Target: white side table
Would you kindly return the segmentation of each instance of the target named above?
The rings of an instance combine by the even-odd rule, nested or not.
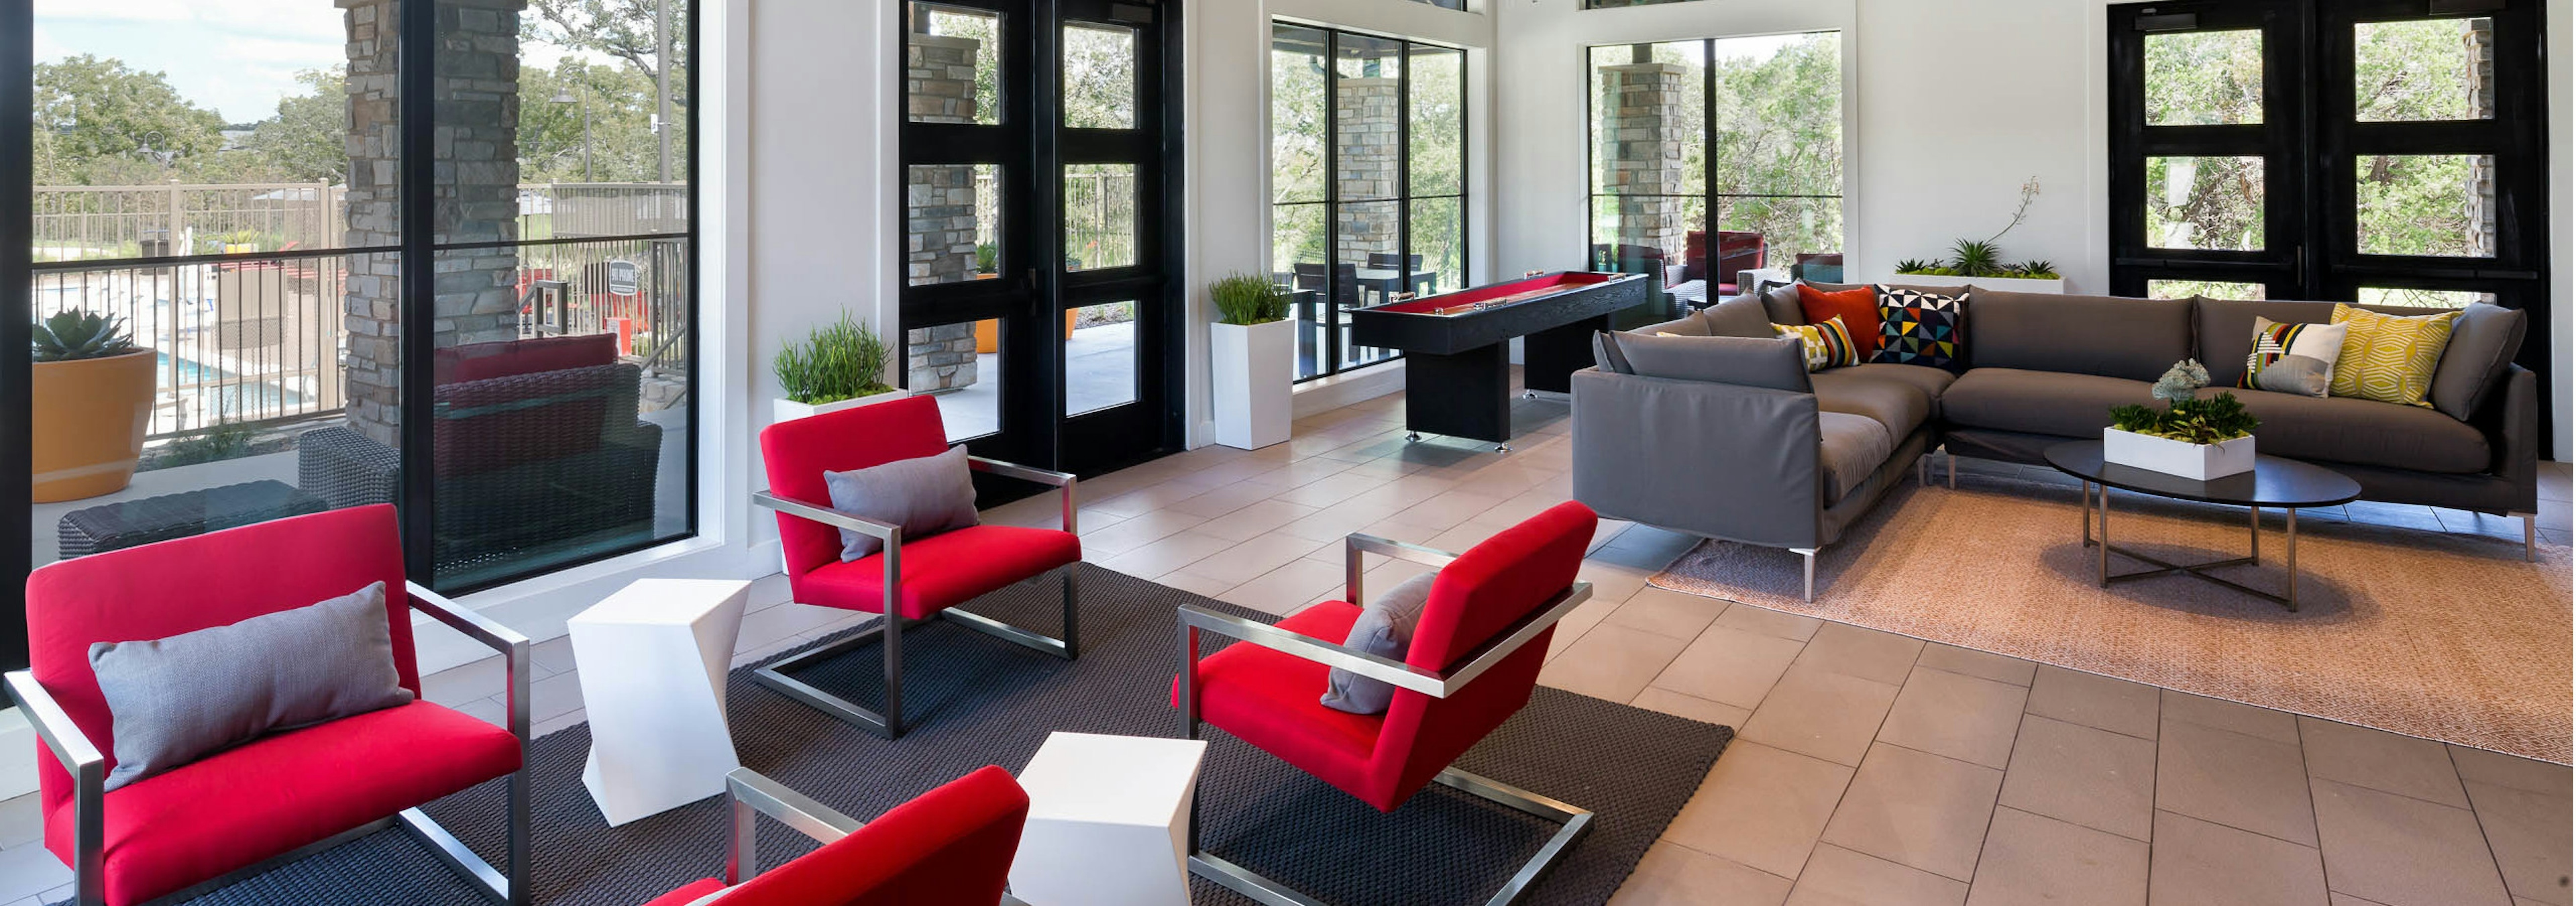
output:
[[[582,779],[610,826],[616,826],[726,791],[726,775],[739,765],[725,717],[725,680],[748,596],[749,581],[642,579],[570,619],[569,631],[593,742]]]
[[[1009,878],[1013,895],[1035,906],[1184,906],[1190,902],[1186,862],[1191,804],[1207,742],[1199,740],[1053,732],[1017,778],[1032,802]]]

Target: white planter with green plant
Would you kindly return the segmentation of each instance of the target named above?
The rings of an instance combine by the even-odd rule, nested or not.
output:
[[[1290,298],[1288,291],[1257,275],[1234,274],[1210,284],[1209,291],[1220,317],[1211,327],[1211,363],[1214,388],[1213,403],[1217,443],[1242,449],[1255,449],[1286,441],[1290,436],[1295,333],[1293,323],[1286,319]]]
[[[872,329],[844,315],[837,323],[813,331],[800,343],[790,343],[779,351],[773,362],[773,372],[786,396],[773,400],[773,423],[792,420],[902,398],[909,393],[883,383],[889,350]]]
[[[1930,261],[1907,259],[1896,264],[1894,277],[1884,282],[1916,286],[1963,286],[1999,291],[2063,293],[2064,280],[2051,263],[2042,259],[2016,262],[2005,260],[1999,241],[2026,219],[2029,208],[2040,192],[2040,183],[2035,176],[2021,188],[2020,203],[2006,227],[1986,240],[1957,239],[1947,257]]]
[[[2259,423],[2230,392],[2199,399],[2197,391],[2208,384],[2208,372],[2196,359],[2177,362],[2151,389],[2152,396],[2168,404],[2164,412],[2136,403],[2110,409],[2112,424],[2103,430],[2103,461],[2203,481],[2255,470],[2256,440],[2252,433]]]

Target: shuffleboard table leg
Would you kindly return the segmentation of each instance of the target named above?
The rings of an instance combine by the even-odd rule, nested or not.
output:
[[[1496,343],[1454,354],[1408,353],[1406,359],[1406,428],[1409,432],[1445,435],[1502,444],[1511,439],[1509,362],[1506,344]]]

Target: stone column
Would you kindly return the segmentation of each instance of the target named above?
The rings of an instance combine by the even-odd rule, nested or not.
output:
[[[1343,202],[1335,206],[1338,235],[1335,263],[1365,264],[1369,253],[1394,254],[1402,249],[1400,212],[1397,204],[1370,202],[1400,198],[1403,159],[1400,152],[1401,80],[1390,77],[1339,77],[1336,82],[1334,134],[1338,196]]]
[[[955,282],[977,278],[977,228],[975,167],[968,165],[906,166],[906,264],[908,285]],[[975,78],[980,42],[969,38],[914,33],[906,37],[906,111],[911,121],[975,124],[978,116]],[[978,380],[977,342],[973,323],[910,330],[905,339],[908,390],[930,392],[968,387]]]
[[[517,219],[518,32],[524,0],[443,0],[438,13],[435,150],[437,242],[510,242],[519,239]],[[400,244],[400,173],[398,7],[394,0],[333,0],[343,10],[347,36],[348,184],[346,192],[347,242],[353,246],[387,246]],[[350,427],[384,444],[396,444],[399,420],[401,276],[397,255],[381,253],[350,256],[345,301],[348,341],[345,407]],[[433,321],[439,347],[514,339],[517,335],[517,253],[508,247],[439,255]]]
[[[2497,249],[2497,225],[2495,167],[2493,159],[2487,156],[2472,156],[2469,160],[2469,175],[2465,187],[2469,252],[2477,256],[2493,256]],[[2464,74],[2468,96],[2468,116],[2472,118],[2494,117],[2495,109],[2493,20],[2489,18],[2466,19],[2463,38],[2467,70]]]
[[[1612,230],[1616,243],[1656,247],[1670,252],[1677,264],[1689,225],[1684,215],[1684,154],[1690,126],[1684,122],[1683,102],[1691,77],[1688,69],[1677,64],[1636,63],[1601,67],[1602,94],[1598,101],[1603,120],[1598,157],[1604,170],[1604,192],[1614,198]]]

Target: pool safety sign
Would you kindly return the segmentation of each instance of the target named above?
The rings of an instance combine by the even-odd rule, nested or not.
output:
[[[607,292],[612,295],[621,296],[632,296],[638,294],[639,268],[634,262],[621,259],[613,259],[606,262]]]

